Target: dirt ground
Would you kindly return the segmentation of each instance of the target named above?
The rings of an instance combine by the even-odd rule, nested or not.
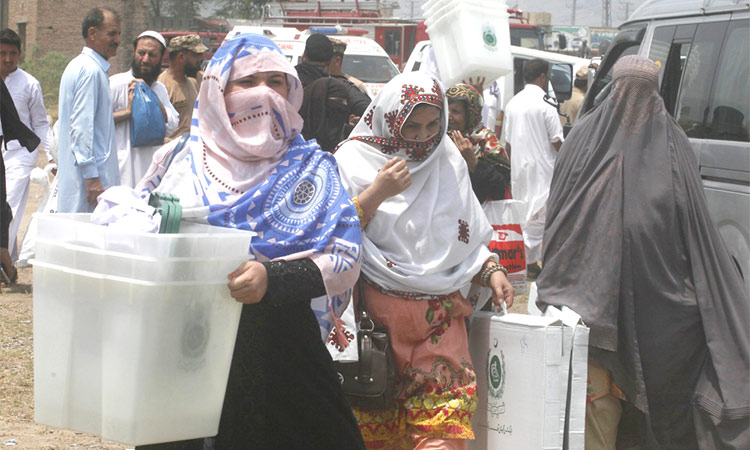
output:
[[[126,449],[124,445],[106,441],[91,435],[39,425],[34,422],[33,376],[32,267],[19,269],[18,283],[10,287],[0,288],[0,449]],[[41,187],[32,183],[30,195],[19,233],[19,242],[22,238],[34,211],[35,212],[44,192]]]
[[[92,449],[123,450],[127,446],[103,440],[92,435],[38,425],[34,422],[33,373],[33,338],[32,267],[20,268],[18,283],[10,287],[0,288],[0,449]],[[44,192],[42,188],[32,183],[31,191],[19,233],[19,242],[22,238],[34,211],[35,212]],[[516,296],[515,304],[510,308],[510,312],[526,313],[527,295]]]

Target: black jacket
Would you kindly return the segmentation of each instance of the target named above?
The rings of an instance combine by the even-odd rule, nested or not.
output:
[[[371,101],[370,97],[362,91],[344,75],[332,75],[332,77],[344,82],[348,86],[349,100],[349,105],[351,113],[361,117],[365,112]]]
[[[20,144],[26,148],[31,152],[39,146],[40,140],[20,119],[10,94],[2,78],[0,78],[0,119],[1,123],[0,138],[0,145],[4,145],[7,141],[19,140]],[[9,228],[10,221],[12,220],[12,212],[6,200],[7,196],[5,180],[5,167],[1,151],[0,153],[0,247],[8,248]]]

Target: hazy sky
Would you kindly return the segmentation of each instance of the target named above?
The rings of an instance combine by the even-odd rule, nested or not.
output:
[[[572,17],[573,0],[508,0],[507,7],[518,6],[522,11],[531,12],[552,12],[552,24],[570,26]],[[576,19],[575,24],[579,26],[602,26],[602,0],[576,0]],[[625,20],[626,8],[626,0],[611,0],[611,14],[612,26],[616,27]],[[415,16],[421,15],[421,8],[422,0],[399,0],[402,7],[399,15],[409,17],[412,1],[414,5]],[[629,0],[629,13],[646,0]]]
[[[571,25],[573,0],[505,0],[508,7],[518,6],[522,11],[533,12],[552,12],[552,25],[562,25],[567,26]],[[602,26],[602,0],[576,0],[576,26]],[[645,0],[610,0],[611,6],[612,26],[616,27],[625,20],[626,8],[626,1],[630,3],[629,9],[630,13]],[[422,17],[421,5],[425,0],[392,0],[400,3],[401,9],[397,11],[395,15],[403,17],[409,17],[412,10],[412,2],[415,17]],[[204,15],[209,16],[218,4],[218,0],[208,0],[204,6]],[[314,3],[314,0],[308,0],[308,2]]]
[[[552,25],[571,25],[572,16],[573,0],[510,0],[507,5],[512,8],[517,3],[519,8],[524,11],[535,12],[543,11],[552,12]],[[575,25],[582,26],[601,26],[602,22],[602,0],[576,0],[576,20]],[[610,0],[611,16],[612,25],[617,26],[626,19],[626,0]],[[630,13],[645,0],[629,0],[630,5],[629,7]]]

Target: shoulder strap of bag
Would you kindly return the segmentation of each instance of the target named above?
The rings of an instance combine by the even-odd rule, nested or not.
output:
[[[359,355],[358,374],[354,377],[357,382],[368,384],[373,383],[372,372],[373,331],[375,327],[367,309],[363,285],[364,281],[360,278],[357,283],[359,298],[358,308],[359,310],[359,318],[358,322],[359,328],[358,337]]]
[[[357,307],[359,314],[359,320],[361,321],[363,313],[369,316],[366,306],[366,302],[363,284],[364,282],[360,277],[357,281],[358,297],[358,302]]]

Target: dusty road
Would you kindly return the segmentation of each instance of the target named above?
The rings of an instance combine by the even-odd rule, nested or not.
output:
[[[18,283],[10,287],[0,289],[0,449],[126,449],[124,445],[101,440],[97,437],[81,433],[55,429],[34,423],[33,400],[33,338],[32,267],[20,268]],[[19,234],[19,241],[23,236],[33,213],[35,212],[44,192],[41,187],[32,183],[30,195]]]

